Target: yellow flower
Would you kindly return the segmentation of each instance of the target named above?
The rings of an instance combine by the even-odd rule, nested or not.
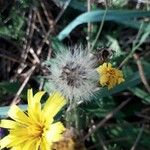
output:
[[[110,89],[117,85],[117,84],[121,84],[119,83],[124,82],[123,74],[122,71],[112,67],[113,66],[109,63],[104,63],[104,64],[98,67],[97,70],[100,75],[100,84],[103,86],[108,86],[108,89]]]
[[[41,108],[41,104],[40,102],[41,98],[45,92],[41,92],[43,91],[36,93],[33,97],[32,89],[28,90],[28,106],[27,113],[24,113],[18,106],[14,105],[12,105],[8,113],[8,116],[14,120],[9,120],[7,119],[1,120],[0,127],[9,129],[9,133],[7,136],[0,140],[0,148],[2,149],[6,147],[11,149],[12,150],[51,150],[51,147],[53,143],[58,141],[62,138],[62,134],[65,130],[65,128],[62,124],[61,122],[55,122],[54,124],[54,117],[58,112],[66,103],[66,102],[64,98],[61,94],[57,92],[53,94],[47,100],[42,110]]]

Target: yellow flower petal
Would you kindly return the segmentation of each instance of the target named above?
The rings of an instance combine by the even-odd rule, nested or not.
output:
[[[24,144],[21,149],[22,150],[36,150],[36,140],[29,140],[25,143]]]
[[[41,91],[37,93],[36,93],[33,98],[34,99],[32,109],[32,111],[35,116],[38,120],[39,121],[42,116],[41,115],[41,105],[40,101],[42,97],[45,93],[46,92]]]
[[[111,69],[112,67],[111,63],[106,63],[106,66],[104,66],[109,68],[107,69]]]
[[[25,144],[26,143],[23,143],[21,144],[13,147],[9,150],[22,150]]]
[[[28,105],[28,111],[32,110],[32,109],[31,106],[32,108],[33,97],[33,93],[32,89],[29,89],[27,93],[27,97]]]
[[[2,139],[0,141],[0,148],[2,149],[6,147],[8,147],[8,145],[12,142],[13,138],[13,137],[9,135],[7,136],[6,136]]]
[[[3,119],[2,121],[1,119],[0,127],[5,128],[9,128],[10,129],[20,127],[22,125],[20,123],[10,120]]]
[[[42,96],[43,96],[45,92],[42,91],[38,92],[33,96],[33,93],[31,89],[29,90],[28,91],[28,104],[29,102],[28,109],[28,114],[35,122],[39,122],[39,121],[42,116],[40,115],[42,115],[41,112],[41,105],[40,101]]]
[[[61,133],[63,133],[65,130],[65,128],[61,122],[59,122],[52,124],[50,127],[49,133],[48,131],[46,134],[46,136],[49,141],[55,142],[59,140],[60,140],[61,136],[60,137]]]
[[[28,132],[29,132],[27,128],[22,128],[24,127],[21,128],[11,129],[10,132],[11,135],[15,135],[17,140],[19,137],[20,139],[20,136],[24,138],[25,140],[28,139],[29,135],[28,137]],[[30,132],[31,132],[31,131],[30,130]]]
[[[5,119],[1,121],[0,126],[1,127],[10,129],[9,131],[9,135],[0,140],[0,143],[1,149],[6,148],[4,147],[9,148],[12,150],[42,150],[50,150],[51,148],[52,142],[58,140],[62,137],[62,133],[65,129],[63,125],[60,122],[52,124],[53,122],[53,118],[57,113],[65,104],[66,102],[61,94],[56,92],[56,93],[49,97],[47,101],[43,110],[41,110],[41,105],[40,101],[42,96],[43,96],[44,92],[39,92],[33,96],[32,90],[28,90],[28,112],[24,113],[19,107],[15,105],[11,106],[10,111],[9,109],[8,115],[14,120],[9,120]],[[49,140],[49,136],[51,137]]]
[[[6,146],[10,148],[10,147],[17,146],[17,145],[23,144],[25,142],[29,140],[31,140],[32,141],[33,139],[29,139],[27,135],[24,135],[22,136],[22,133],[21,136],[17,136],[17,134],[15,132],[12,132],[15,133],[15,134],[10,133],[8,136],[11,135],[11,142]],[[16,134],[16,136],[12,136]],[[19,134],[18,135],[19,135]]]
[[[36,146],[35,150],[39,150],[40,145],[41,143],[41,139],[40,139],[36,142]]]
[[[47,141],[44,137],[41,142],[40,149],[41,150],[51,150],[51,148],[52,142],[48,143],[47,142]]]
[[[58,92],[56,92],[51,96],[50,96],[46,102],[44,107],[43,110],[43,115],[46,116],[44,117],[48,119],[49,118],[53,118],[58,112],[66,103],[66,101],[64,97]]]
[[[24,142],[25,140],[23,138],[17,137],[16,139],[16,137],[11,135],[10,133],[9,135],[4,137],[4,138],[0,140],[0,145],[1,147],[0,148],[3,149],[5,147],[9,148],[13,146],[15,147],[19,144]]]
[[[11,150],[21,150],[21,146],[16,146],[10,149]]]
[[[107,76],[101,76],[100,80],[100,84],[103,86],[107,85],[108,80]]]
[[[10,110],[8,112],[8,116],[18,122],[26,125],[30,124],[31,120],[30,119],[18,106],[14,105],[13,104],[10,108]]]
[[[124,82],[123,74],[122,71],[112,67],[113,66],[109,63],[104,63],[104,64],[98,67],[97,70],[97,71],[100,75],[100,79],[99,80],[101,85],[104,86],[108,86],[108,89],[110,89],[117,85],[117,84],[121,84],[119,83]]]

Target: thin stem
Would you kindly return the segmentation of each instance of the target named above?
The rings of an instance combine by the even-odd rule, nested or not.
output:
[[[131,150],[135,150],[142,135],[144,129],[144,125],[143,125],[139,132],[139,133],[135,141],[135,142],[131,148]]]
[[[146,78],[142,64],[139,56],[137,55],[139,54],[134,54],[133,56],[136,62],[139,72],[141,80],[144,85],[146,89],[149,93],[150,95],[150,87]]]
[[[69,103],[70,103],[66,112],[66,116],[65,114],[66,117],[67,127],[70,128],[70,126],[75,125],[73,126],[77,129],[79,129],[79,122],[77,108],[77,104],[75,100],[73,99],[74,100],[70,100]]]
[[[87,45],[88,51],[90,51],[91,43],[90,44],[91,31],[91,22],[88,22],[87,35],[87,39],[86,37],[87,41]],[[91,10],[91,0],[87,0],[87,11],[90,12]]]
[[[127,63],[127,61],[133,56],[134,52],[139,48],[140,45],[143,43],[138,43],[138,40],[142,32],[143,23],[141,25],[135,40],[133,41],[132,48],[131,52],[129,54],[121,63],[118,68],[121,68],[124,64]],[[138,43],[138,44],[137,44]]]
[[[101,23],[97,34],[95,40],[94,40],[90,51],[92,51],[94,48],[96,44],[102,30],[105,20],[105,18],[107,13],[108,7],[107,9],[107,5],[106,3],[106,8],[104,13],[103,18]]]

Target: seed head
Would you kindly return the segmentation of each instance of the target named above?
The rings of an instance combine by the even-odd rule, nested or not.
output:
[[[49,68],[51,75],[49,76],[49,80],[52,92],[53,91],[59,91],[64,95],[65,95],[67,99],[72,100],[74,100],[78,102],[81,101],[85,101],[90,99],[90,97],[93,93],[96,87],[98,79],[98,75],[95,68],[95,60],[91,57],[89,52],[85,51],[83,51],[83,47],[81,46],[75,47],[69,49],[69,50],[62,53],[56,54],[56,58],[54,58],[50,64],[50,66],[46,66]]]

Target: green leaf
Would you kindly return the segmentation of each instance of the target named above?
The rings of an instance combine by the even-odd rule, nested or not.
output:
[[[73,7],[71,8],[84,12],[87,10],[86,3],[84,2],[79,1],[81,0],[71,0],[70,5],[69,3],[69,7]],[[57,6],[62,7],[63,7],[63,5],[68,1],[66,0],[54,0],[54,2]]]
[[[119,8],[124,6],[127,5],[128,1],[120,0],[112,0],[112,2],[111,2],[113,6],[118,7]]]
[[[126,139],[121,142],[118,141],[117,143],[122,146],[125,148],[123,149],[130,149],[133,145],[133,144],[137,138],[138,135],[141,129],[142,128],[139,128],[130,124],[129,123],[122,120],[118,121],[121,123],[117,123],[117,125],[113,127],[109,127],[107,128],[106,126],[106,132],[108,132],[108,136],[109,136],[113,139],[122,138]],[[148,150],[150,147],[149,142],[150,138],[150,134],[144,130],[143,131],[141,135],[141,137],[138,143],[137,150]]]
[[[129,89],[132,93],[133,91],[133,94],[142,99],[142,102],[146,104],[150,104],[150,94],[149,94],[143,90],[139,88],[131,88],[133,89]]]
[[[7,92],[8,93],[16,93],[18,90],[20,86],[21,85],[17,82],[11,83],[4,81],[5,82],[0,82],[0,90],[3,90]]]
[[[11,83],[4,81],[5,82],[0,82],[0,94],[1,96],[6,93],[7,94],[11,94],[15,95],[19,88],[20,88],[20,84],[17,82]],[[4,107],[0,107],[0,118],[5,117],[7,117],[7,113],[10,107],[11,106],[2,106]],[[21,97],[25,97],[26,93],[26,88],[25,88],[22,93]],[[22,107],[20,108],[23,108],[24,111],[27,105],[18,105]]]
[[[81,105],[79,106],[83,109],[87,111],[86,112],[90,114],[92,116],[103,117],[111,111],[116,107],[116,105],[113,99],[114,98],[104,97],[106,98],[95,100],[90,100],[92,101],[87,104],[84,104],[84,103]]]
[[[107,37],[106,35],[106,37],[111,44],[110,43],[110,48],[113,50],[115,50],[115,55],[114,53],[115,57],[122,55],[123,53],[121,50],[118,40],[108,35]]]
[[[73,8],[84,12],[87,11],[87,8],[85,3],[81,2],[80,2],[77,0],[72,0],[70,4],[71,7]]]
[[[64,46],[62,42],[61,42],[56,38],[52,38],[50,39],[52,42],[52,47],[55,53],[62,53],[67,50],[67,48],[65,45]]]
[[[105,19],[105,21],[116,21],[117,23],[121,23],[127,25],[138,28],[141,27],[137,23],[136,21],[136,26],[131,25],[133,24],[133,19],[138,17],[149,16],[150,16],[150,13],[147,11],[140,11],[124,10],[108,10]],[[65,28],[59,33],[58,38],[60,40],[62,40],[69,35],[72,30],[79,25],[84,23],[93,22],[99,22],[103,20],[103,15],[104,17],[105,10],[102,10],[98,11],[93,11],[84,13],[79,16],[74,20]]]

